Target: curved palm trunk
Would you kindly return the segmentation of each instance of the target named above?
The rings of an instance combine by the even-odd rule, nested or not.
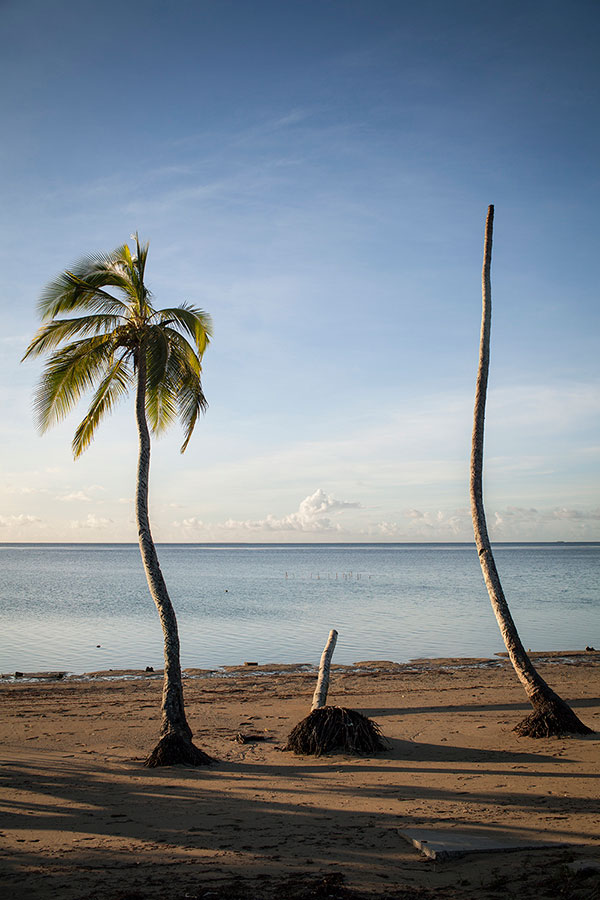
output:
[[[160,741],[144,764],[151,767],[181,763],[191,765],[209,764],[212,760],[192,743],[192,733],[185,716],[180,658],[180,647],[176,617],[161,570],[151,533],[148,512],[148,490],[150,455],[150,439],[145,410],[146,376],[146,363],[144,354],[140,352],[138,360],[138,374],[136,398],[136,417],[138,429],[139,449],[136,494],[136,518],[140,550],[150,592],[158,611],[164,637],[164,681],[161,710]]]
[[[483,501],[482,482],[485,409],[488,376],[491,320],[491,262],[494,207],[489,205],[486,222],[482,279],[482,317],[479,362],[477,378],[472,441],[470,478],[471,509],[475,539],[484,578],[494,613],[513,667],[526,692],[534,712],[517,725],[515,730],[518,734],[539,737],[568,733],[592,733],[590,729],[582,723],[571,709],[546,683],[535,669],[522,644],[505,598],[493,556],[488,535]]]

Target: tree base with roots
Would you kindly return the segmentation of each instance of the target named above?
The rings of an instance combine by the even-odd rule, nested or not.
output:
[[[556,696],[552,698],[540,700],[534,703],[534,711],[514,727],[513,731],[520,736],[541,738],[571,734],[594,734],[593,730],[584,724],[567,704],[560,697]]]
[[[145,767],[154,767],[178,765],[193,766],[204,766],[212,763],[212,758],[194,745],[190,738],[174,733],[168,733],[160,739],[153,751],[144,762]]]
[[[324,706],[314,710],[291,730],[285,750],[294,752],[298,754],[320,756],[325,753],[337,751],[358,755],[366,755],[387,749],[381,734],[379,726],[374,722],[355,710],[334,706]]]

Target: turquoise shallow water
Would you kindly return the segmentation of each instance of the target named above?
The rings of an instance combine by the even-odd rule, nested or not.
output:
[[[414,657],[489,656],[504,650],[472,544],[296,545],[181,545],[159,545],[161,564],[178,617],[184,667],[214,667],[244,662],[317,662],[331,627],[340,631],[334,662],[347,663],[370,659],[405,661]],[[157,613],[147,591],[137,545],[1,544],[0,671],[66,670],[77,674],[97,669],[159,667],[162,663],[162,639]],[[582,649],[587,645],[600,646],[600,544],[516,544],[496,546],[495,556],[510,607],[525,646],[534,650]]]

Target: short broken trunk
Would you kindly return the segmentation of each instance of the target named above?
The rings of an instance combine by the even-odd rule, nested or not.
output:
[[[324,706],[314,710],[293,729],[288,738],[288,743],[284,749],[302,755],[313,755],[318,757],[326,753],[337,751],[358,755],[366,755],[387,749],[379,726],[358,711],[334,706]]]
[[[316,689],[314,695],[310,714],[297,724],[288,737],[288,742],[284,749],[302,755],[320,756],[325,753],[337,751],[358,755],[366,755],[386,749],[379,726],[359,712],[346,708],[326,705],[329,683],[331,661],[338,635],[336,630],[332,628],[321,658]]]
[[[208,765],[212,763],[211,757],[194,745],[190,737],[174,732],[170,732],[160,738],[159,742],[143,764],[147,767],[153,767],[177,765],[196,766]]]

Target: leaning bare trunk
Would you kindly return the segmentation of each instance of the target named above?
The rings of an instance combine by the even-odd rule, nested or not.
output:
[[[518,734],[538,737],[567,733],[591,733],[590,729],[582,723],[570,708],[544,681],[534,667],[521,642],[502,589],[492,552],[488,535],[483,500],[482,483],[485,409],[489,364],[491,317],[491,262],[494,207],[490,206],[487,214],[485,236],[482,287],[483,302],[479,362],[477,378],[472,443],[470,481],[471,510],[476,544],[483,575],[491,602],[511,663],[535,711],[515,727]]]
[[[163,578],[151,533],[148,514],[148,489],[150,454],[150,439],[145,410],[146,374],[145,355],[141,351],[138,360],[138,378],[136,398],[136,416],[138,429],[139,447],[136,498],[136,519],[140,549],[149,589],[158,611],[164,637],[164,680],[161,710],[160,741],[144,764],[150,767],[177,764],[200,765],[210,763],[210,758],[192,743],[192,733],[185,716],[180,658],[180,648],[176,616]]]

